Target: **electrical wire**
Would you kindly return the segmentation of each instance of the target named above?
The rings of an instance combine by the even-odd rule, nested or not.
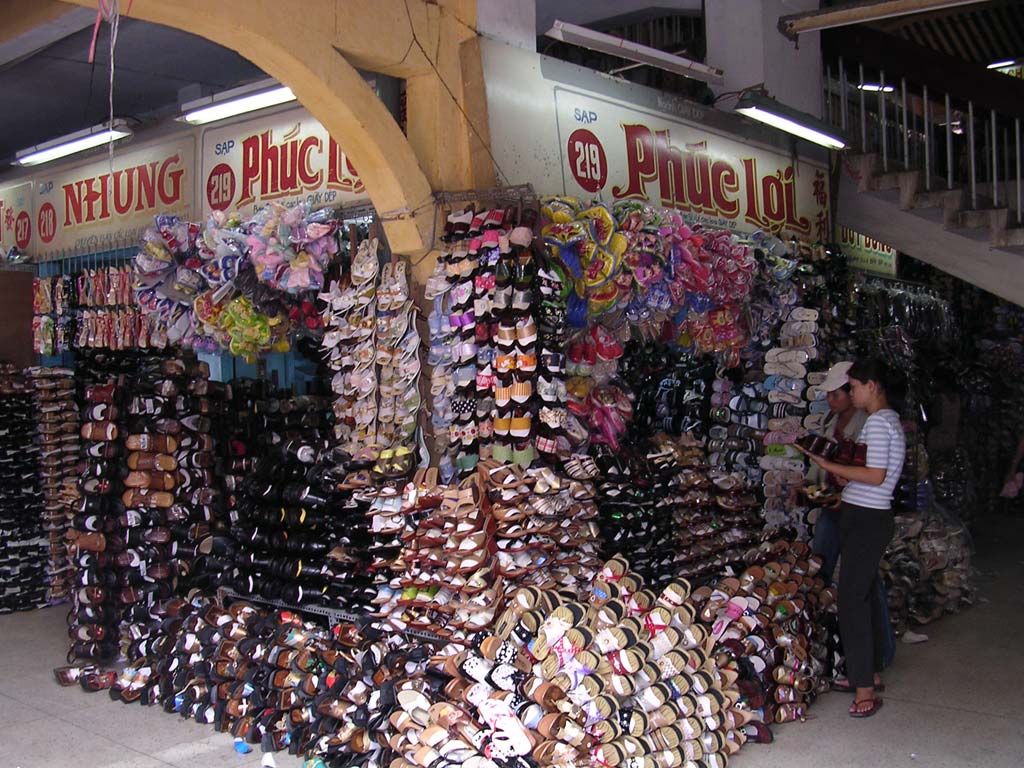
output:
[[[427,52],[417,36],[411,15],[408,0],[404,0],[404,5],[413,42],[417,46],[432,69],[441,84],[465,120],[469,128],[481,143],[491,160],[498,174],[503,178],[506,185],[512,185],[492,152],[489,142],[485,141],[469,116]]]

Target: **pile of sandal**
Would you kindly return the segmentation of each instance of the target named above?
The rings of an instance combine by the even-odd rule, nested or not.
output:
[[[40,449],[35,443],[36,424],[33,416],[34,404],[30,386],[13,365],[5,363],[0,366],[0,486],[3,490],[0,506],[0,538],[4,543],[4,553],[0,558],[0,614],[46,605],[48,580],[47,567],[49,548],[43,527],[44,497],[39,485],[38,468]]]
[[[54,670],[59,682],[66,685],[78,682],[87,690],[109,690],[113,699],[152,705],[235,736],[236,751],[247,753],[255,746],[265,753],[283,751],[321,761],[382,764],[395,733],[391,715],[399,708],[397,698],[409,699],[405,691],[428,694],[444,680],[428,671],[431,649],[397,636],[375,639],[349,624],[339,624],[328,630],[287,611],[267,612],[241,601],[224,607],[203,597],[191,601],[169,600],[157,610],[161,630],[145,645],[145,655],[119,672],[71,666]]]
[[[496,549],[494,534],[496,524],[481,473],[475,472],[456,485],[431,489],[416,501],[416,509],[427,512],[401,536],[406,545],[400,556],[405,568],[399,579],[400,593],[383,589],[375,600],[382,606],[376,615],[387,616],[391,627],[426,630],[455,642],[465,643],[472,633],[490,627],[502,596],[502,580],[498,577],[494,560]]]
[[[368,529],[370,540],[368,548],[369,563],[367,567],[373,578],[373,592],[368,599],[375,608],[370,612],[381,621],[377,626],[400,630],[406,626],[401,614],[413,593],[403,594],[402,577],[407,571],[408,566],[404,557],[407,543],[414,539],[419,523],[440,505],[444,488],[438,484],[438,469],[416,469],[413,478],[399,491],[395,485],[387,483],[376,488],[367,488],[355,491],[354,497],[370,502],[364,516],[369,520]],[[428,593],[425,584],[421,602],[426,599]]]
[[[331,513],[336,503],[335,476],[328,472],[324,459],[328,446],[321,412],[324,402],[311,396],[290,397],[270,395],[255,411],[263,432],[250,469],[237,492],[230,536],[213,535],[199,544],[199,552],[234,559],[234,589],[241,595],[281,601],[296,606],[315,604],[336,605],[346,592],[343,588],[344,571],[328,557],[345,521]]]
[[[797,306],[791,309],[780,329],[780,346],[774,347],[766,353],[764,370],[767,377],[762,385],[768,396],[772,417],[768,423],[769,433],[765,436],[766,454],[761,463],[764,470],[775,472],[772,483],[765,482],[765,520],[770,527],[793,527],[801,538],[808,538],[805,518],[806,508],[802,506],[797,492],[803,481],[795,482],[797,472],[803,477],[806,466],[801,454],[793,448],[793,443],[806,432],[822,430],[828,413],[827,393],[819,387],[825,376],[823,371],[808,372],[808,364],[817,358],[818,310]]]
[[[444,690],[454,704],[437,712],[437,722],[455,730],[448,737],[498,763],[554,765],[594,763],[613,767],[641,759],[645,765],[681,766],[692,760],[719,767],[742,745],[749,714],[732,708],[739,695],[733,686],[736,675],[716,668],[704,628],[693,624],[694,610],[687,602],[689,585],[681,580],[671,582],[660,594],[643,588],[643,580],[630,572],[626,561],[618,557],[606,563],[588,595],[572,601],[552,590],[525,588],[515,591],[493,634],[478,635],[469,649],[449,656],[443,668],[453,677]]]
[[[86,459],[79,481],[81,496],[68,534],[68,552],[75,567],[73,601],[69,632],[72,643],[68,658],[102,661],[112,660],[118,653],[122,607],[126,604],[120,598],[120,571],[139,555],[134,549],[129,554],[127,538],[114,533],[121,530],[121,516],[127,521],[127,513],[120,499],[120,464],[116,461],[122,454],[121,426],[122,390],[114,379],[103,384],[85,385],[81,432]]]
[[[706,436],[709,404],[717,405],[719,391],[713,388],[709,402],[707,381],[711,372],[710,363],[676,347],[659,341],[641,344],[631,340],[619,367],[619,376],[628,383],[632,392],[634,404],[633,425],[638,431],[649,434],[660,431],[672,435],[688,433],[699,439]]]
[[[738,671],[738,685],[744,709],[760,722],[748,731],[757,741],[770,741],[772,737],[767,725],[804,719],[817,694],[829,689],[835,649],[831,643],[835,633],[836,591],[816,575],[821,565],[820,558],[811,555],[807,543],[778,540],[765,542],[744,554],[745,568],[738,577],[722,578],[712,585],[695,590],[692,597],[699,621],[706,627],[720,667]]]
[[[389,263],[382,272],[379,265],[379,242],[375,239],[361,241],[351,262],[350,270],[318,296],[326,305],[322,314],[327,331],[322,342],[328,367],[336,372],[331,384],[334,393],[335,439],[340,448],[353,455],[373,446],[409,444],[416,427],[416,410],[418,406],[419,340],[403,262]],[[397,420],[396,397],[403,414],[402,420]]]
[[[223,409],[224,385],[209,380],[209,367],[207,363],[190,359],[177,368],[177,374],[167,376],[175,385],[165,384],[169,391],[178,390],[173,399],[175,406],[175,417],[182,425],[175,457],[176,502],[167,515],[177,547],[175,562],[178,583],[176,593],[184,594],[196,574],[196,558],[212,554],[205,550],[212,534],[223,533],[222,490],[214,472],[217,445],[213,435],[214,425]],[[210,566],[208,562],[200,564],[203,570]]]
[[[503,582],[506,592],[516,587],[529,585],[552,589],[579,590],[591,583],[599,567],[600,539],[594,488],[587,476],[593,461],[585,456],[573,460],[578,479],[563,478],[547,467],[532,468],[524,471],[517,466],[498,464],[492,460],[480,463],[481,473],[487,485],[495,524],[496,569]]]
[[[961,521],[936,508],[923,514],[902,510],[897,513],[895,534],[881,563],[882,572],[885,577],[892,620],[898,634],[914,627],[931,623],[947,613],[958,613],[963,606],[973,604],[975,597],[974,572],[972,564],[972,542],[969,534]]]
[[[446,234],[449,247],[440,260],[427,291],[435,303],[430,326],[433,340],[430,360],[439,360],[432,379],[434,434],[448,424],[448,437],[441,440],[444,451],[440,466],[442,479],[471,475],[480,459],[529,466],[537,456],[535,418],[539,409],[535,390],[538,368],[538,327],[533,313],[536,264],[532,248],[533,234],[528,226],[515,227],[509,211],[486,211],[473,215],[468,230]],[[443,279],[452,285],[446,290],[440,285]],[[438,349],[447,342],[451,349]]]
[[[68,559],[65,538],[79,494],[77,486],[79,453],[79,417],[75,397],[74,370],[66,368],[31,367],[25,371],[34,393],[39,451],[39,469],[43,499],[44,526],[49,542],[49,556],[47,567],[49,578],[49,602],[54,603],[63,602],[69,598],[71,569]]]

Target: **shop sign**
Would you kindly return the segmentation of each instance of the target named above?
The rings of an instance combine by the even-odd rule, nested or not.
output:
[[[811,240],[830,240],[827,176],[823,168],[807,164],[795,164],[790,158],[752,147],[666,115],[559,87],[555,89],[556,111],[561,147],[563,180],[566,194],[609,201],[636,200],[680,211],[688,222],[749,233],[756,230],[790,233]]]
[[[45,260],[75,253],[89,253],[136,245],[157,214],[170,214],[191,218],[194,214],[194,185],[195,145],[193,137],[181,136],[170,142],[128,151],[115,151],[112,174],[110,161],[105,155],[91,163],[35,178],[34,226],[37,260]]]
[[[0,189],[0,249],[4,255],[14,246],[23,254],[31,254],[33,242],[32,238],[34,226],[32,218],[32,182],[26,182]]]
[[[891,247],[879,241],[856,232],[844,226],[839,227],[839,243],[844,253],[847,257],[850,268],[871,273],[895,277],[897,273],[897,251]]]
[[[363,183],[344,150],[327,133],[323,126],[303,108],[204,131],[202,142],[203,209],[207,212],[214,210],[237,210],[246,218],[273,201],[288,206],[307,201],[313,208],[339,205],[368,197]]]

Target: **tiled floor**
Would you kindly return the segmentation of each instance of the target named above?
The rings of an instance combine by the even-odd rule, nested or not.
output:
[[[774,745],[747,747],[731,764],[740,768],[796,768],[826,765],[943,768],[970,766],[1020,768],[1024,754],[1024,643],[1024,518],[992,520],[979,540],[980,600],[972,609],[927,628],[931,641],[917,646],[899,645],[896,664],[887,677],[886,707],[874,718],[857,722],[844,714],[850,697],[835,693],[824,695],[812,709],[814,719],[778,728]],[[67,646],[63,607],[0,617],[0,764],[6,768],[157,768],[164,765],[185,768],[251,767],[261,765],[258,750],[243,756],[233,751],[231,737],[154,709],[112,702],[105,694],[86,694],[77,687],[62,689],[53,681],[51,670],[62,663]],[[302,763],[284,754],[275,757],[279,768],[298,768]]]

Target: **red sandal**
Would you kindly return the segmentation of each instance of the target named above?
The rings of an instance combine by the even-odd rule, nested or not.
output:
[[[869,700],[864,700],[859,702],[855,701],[851,706],[848,713],[851,717],[858,718],[865,718],[873,716],[883,705],[883,701],[878,698],[873,698]],[[866,709],[863,705],[867,705]]]

